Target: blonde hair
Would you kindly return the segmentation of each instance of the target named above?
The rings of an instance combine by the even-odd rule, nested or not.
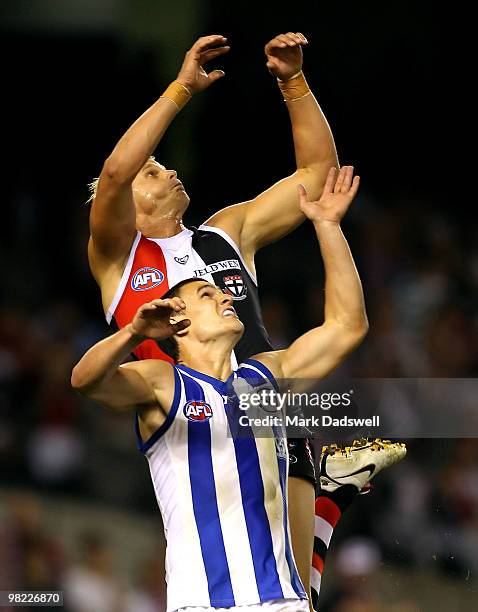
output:
[[[99,177],[97,177],[87,184],[89,195],[88,199],[85,203],[88,205],[92,204],[96,196],[99,181]],[[144,165],[153,162],[157,163],[154,156],[150,155]]]

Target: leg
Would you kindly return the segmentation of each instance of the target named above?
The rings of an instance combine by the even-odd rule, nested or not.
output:
[[[310,598],[310,561],[312,557],[314,537],[314,518],[315,488],[313,484],[309,481],[299,477],[290,477],[288,483],[288,510],[293,552],[297,567],[298,572],[306,592]]]
[[[311,601],[310,582],[310,561],[312,557],[314,537],[314,511],[316,483],[313,447],[308,439],[288,439],[289,463],[288,498],[288,511],[293,553],[299,575],[305,590]]]
[[[334,491],[328,492],[318,487],[315,503],[315,518],[313,548],[311,575],[311,599],[313,610],[318,610],[318,600],[320,591],[321,581],[327,553],[333,533],[343,513],[359,492],[355,485],[346,484],[339,487]]]

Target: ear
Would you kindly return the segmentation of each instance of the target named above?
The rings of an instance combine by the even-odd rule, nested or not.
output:
[[[170,323],[173,324],[177,323],[183,320],[188,319],[188,318],[189,317],[178,314],[177,313],[174,317],[170,317]],[[188,333],[189,327],[188,325],[188,328],[178,331],[173,335],[175,336],[182,337],[186,335]]]

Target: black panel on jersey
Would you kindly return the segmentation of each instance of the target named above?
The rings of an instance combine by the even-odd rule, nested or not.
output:
[[[234,307],[245,328],[244,334],[234,349],[239,363],[258,353],[273,350],[262,319],[257,286],[245,268],[235,249],[223,238],[216,233],[192,227],[187,227],[194,232],[192,239],[192,246],[208,266],[227,260],[238,260],[239,269],[235,268],[222,269],[219,265],[217,270],[208,270],[213,277],[215,284],[234,298]]]

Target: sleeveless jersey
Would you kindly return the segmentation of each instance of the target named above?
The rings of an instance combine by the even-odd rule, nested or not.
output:
[[[277,437],[255,438],[252,429],[245,426],[240,430],[249,437],[231,437],[230,432],[237,431],[238,419],[246,413],[240,409],[238,395],[245,388],[270,388],[276,384],[271,372],[259,361],[247,360],[224,382],[181,365],[174,366],[175,388],[173,404],[164,424],[146,442],[142,442],[136,420],[138,447],[147,457],[158,503],[162,514],[167,541],[166,560],[167,595],[167,612],[173,612],[186,606],[225,607],[257,604],[272,600],[307,598],[296,569],[291,547],[287,515],[287,445],[282,430]]]
[[[146,238],[138,232],[132,246],[126,266],[116,293],[106,315],[109,324],[114,319],[118,327],[122,328],[132,320],[139,306],[151,300],[163,297],[170,287],[185,279],[195,277],[211,282],[233,297],[235,309],[245,328],[244,334],[235,348],[235,354],[239,362],[253,355],[272,349],[261,315],[256,279],[244,262],[238,247],[226,233],[218,228],[202,225],[198,229],[193,227],[185,229],[178,234],[169,238]],[[171,361],[152,340],[147,340],[136,348],[134,352],[139,359],[160,358]]]

